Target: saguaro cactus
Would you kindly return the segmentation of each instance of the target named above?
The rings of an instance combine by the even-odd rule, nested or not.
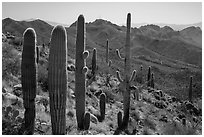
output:
[[[106,65],[104,66],[107,66],[106,79],[106,84],[107,86],[111,84],[109,83],[111,75],[110,74],[110,69],[112,62],[113,61],[109,60],[109,42],[107,39],[106,44]]]
[[[141,80],[140,81],[142,85],[143,83],[143,66],[141,64],[140,68],[140,72]]]
[[[118,128],[119,127],[120,128],[122,124],[122,112],[120,110],[117,115]]]
[[[112,62],[113,61],[109,60],[109,41],[107,39],[106,52],[106,63],[108,66],[108,73],[110,73],[110,69]]]
[[[87,114],[85,114],[85,101],[86,83],[86,73],[88,69],[86,66],[86,64],[85,59],[88,57],[89,53],[88,51],[85,51],[85,39],[86,41],[85,34],[85,20],[83,15],[80,15],[78,18],[77,25],[77,29],[76,48],[76,55],[75,60],[76,58],[75,66],[76,64],[75,77],[75,87],[76,105],[76,113],[78,128],[82,130],[83,129],[87,129],[87,126],[85,127],[84,125],[91,125],[86,123],[88,122],[86,121],[90,122],[90,120],[84,118],[88,118]],[[86,124],[83,123],[85,122]]]
[[[100,114],[101,118],[100,121],[103,121],[105,119],[105,115],[106,103],[106,97],[105,93],[101,93],[100,98],[100,112],[101,116]]]
[[[62,26],[58,25],[53,29],[51,38],[50,51],[49,59],[48,78],[48,85],[50,100],[50,108],[51,116],[52,130],[53,134],[57,134],[60,135],[65,134],[66,124],[66,102],[67,82],[67,37],[65,28]]]
[[[189,101],[192,102],[192,81],[193,77],[191,75],[190,79],[189,88]]]
[[[106,44],[106,62],[110,68],[111,65],[111,60],[109,60],[109,41],[107,39]]]
[[[151,83],[150,85],[151,82],[150,83],[151,78],[151,68],[150,65],[148,69],[147,82],[147,87],[151,86]]]
[[[123,81],[121,78],[120,73],[121,72],[117,71],[117,75],[118,79],[123,85],[124,89],[123,94],[123,107],[124,115],[121,127],[122,129],[127,127],[128,126],[129,116],[130,99],[130,89],[131,83],[134,79],[136,74],[136,70],[135,69],[130,77],[130,73],[130,41],[130,37],[131,21],[131,15],[132,14],[128,13],[127,18],[127,29],[126,36],[125,53],[125,58],[122,58],[118,49],[117,48],[116,52],[118,56],[122,61],[123,59],[125,63],[124,70],[124,75],[125,77]]]
[[[154,88],[154,74],[152,73],[151,75],[150,86],[152,88]]]
[[[35,101],[37,86],[37,74],[36,76],[37,68],[37,63],[36,44],[36,34],[34,29],[30,28],[29,28],[27,29],[26,29],[23,36],[24,38],[23,49],[21,67],[21,77],[23,94],[23,98],[24,102],[23,102],[25,110],[24,117],[25,121],[26,133],[28,134],[32,134],[34,133],[35,121]]]
[[[94,81],[95,80],[95,76],[97,68],[97,62],[96,64],[97,58],[97,53],[96,55],[97,51],[94,47],[93,51],[92,62],[92,71],[91,72],[93,76]]]

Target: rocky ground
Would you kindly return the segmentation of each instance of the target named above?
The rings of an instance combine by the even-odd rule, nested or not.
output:
[[[117,122],[117,115],[119,111],[123,112],[123,105],[122,94],[120,91],[120,83],[115,75],[111,75],[109,83],[106,82],[107,75],[102,73],[98,73],[95,81],[90,81],[90,72],[88,73],[87,78],[86,107],[86,111],[91,112],[91,122],[90,129],[86,131],[81,131],[77,130],[76,120],[75,99],[75,75],[73,71],[68,70],[68,84],[67,99],[66,120],[67,134],[76,135],[88,135],[86,134],[95,135],[131,134],[144,135],[158,134],[165,135],[187,135],[202,134],[202,99],[199,93],[202,93],[202,86],[194,87],[194,98],[192,103],[188,102],[185,98],[181,98],[180,94],[183,94],[186,90],[179,92],[175,86],[178,83],[180,87],[186,84],[185,79],[179,75],[175,78],[177,83],[171,80],[173,79],[167,79],[166,75],[160,74],[163,79],[155,82],[156,88],[154,89],[147,87],[145,83],[139,85],[137,81],[132,84],[137,88],[132,88],[131,94],[130,115],[128,129],[124,131],[117,130],[118,125]],[[2,39],[2,135],[19,135],[23,134],[24,124],[24,111],[22,96],[20,68],[22,48],[20,44],[15,44],[16,42],[6,39]],[[49,96],[47,88],[48,47],[47,46],[45,52],[40,51],[40,60],[38,66],[38,87],[36,99],[36,110],[35,133],[37,135],[47,135],[52,134],[51,123],[49,100]],[[102,92],[106,94],[106,111],[105,120],[101,122],[96,118],[100,115],[99,106],[99,97]],[[165,87],[163,90],[157,89],[164,78],[170,81],[171,85],[169,86],[172,93],[181,93],[173,95],[167,94],[169,89]],[[71,59],[67,62],[70,64],[74,64],[75,60]],[[105,71],[104,65],[100,63],[100,68]],[[202,78],[199,74],[200,79],[196,78],[201,84]],[[136,95],[137,91],[139,91],[139,99]],[[155,75],[157,80],[159,79],[159,75]],[[177,82],[179,78],[182,83],[181,83]],[[146,79],[144,75],[143,81]],[[187,74],[185,72],[182,76]]]
[[[168,95],[163,91],[146,87],[145,84],[137,84],[139,94],[139,98],[136,98],[134,88],[131,92],[130,117],[129,122],[128,129],[124,131],[117,130],[117,113],[123,109],[122,93],[120,92],[119,87],[120,82],[112,75],[108,87],[105,81],[105,75],[101,76],[97,75],[96,81],[89,83],[86,94],[86,111],[91,112],[91,122],[90,129],[86,131],[78,131],[76,124],[75,104],[74,85],[74,72],[69,71],[69,78],[67,99],[66,122],[67,127],[66,132],[70,135],[88,135],[110,135],[114,134],[133,135],[193,135],[198,135],[202,134],[202,101],[198,99],[194,100],[193,103],[186,101],[182,101],[176,97]],[[3,86],[7,84],[3,84],[2,91],[2,135],[14,134],[16,135],[23,134],[24,110],[22,97],[21,84],[14,87]],[[38,135],[52,134],[51,127],[51,122],[48,91],[36,96],[36,115],[35,134]],[[107,95],[106,104],[106,110],[105,121],[99,122],[97,118],[99,114],[99,95],[103,92]]]

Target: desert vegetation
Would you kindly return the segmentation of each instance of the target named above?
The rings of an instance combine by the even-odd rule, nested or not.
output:
[[[18,36],[18,32],[12,29],[14,36],[5,36],[2,40],[2,134],[6,135],[10,134],[19,135],[47,135],[52,134],[62,135],[66,134],[77,135],[116,135],[120,134],[125,135],[189,135],[202,134],[202,87],[201,66],[200,57],[195,54],[191,56],[195,60],[191,61],[186,57],[186,53],[178,52],[183,55],[181,59],[178,58],[177,54],[171,50],[169,56],[165,56],[172,43],[168,45],[165,50],[159,47],[167,42],[160,39],[152,42],[149,37],[145,39],[144,35],[137,36],[133,32],[137,30],[131,28],[131,14],[127,13],[127,27],[119,27],[114,24],[112,30],[101,32],[100,30],[97,36],[92,33],[101,27],[113,24],[97,20],[93,23],[85,23],[85,19],[83,15],[79,16],[77,22],[73,23],[69,29],[59,25],[52,28],[46,28],[49,32],[50,41],[47,41],[35,32],[39,29],[31,28],[26,28],[23,33],[23,37]],[[152,44],[146,45],[143,48],[133,47],[137,38],[139,42],[147,41]],[[182,45],[181,49],[189,50],[195,50],[195,53],[200,53],[199,47],[189,47],[185,48],[186,44]],[[119,45],[116,49],[110,44]],[[95,43],[89,39],[91,37],[96,41]],[[149,56],[140,55],[147,52]],[[107,33],[112,33],[108,39]],[[136,56],[137,50],[141,51]],[[112,38],[112,34],[117,35]],[[159,36],[154,33],[154,37]],[[91,48],[91,44],[96,46]],[[153,52],[158,48],[158,52]],[[123,36],[119,38],[118,34]],[[140,29],[145,31],[145,28]],[[119,31],[123,33],[116,33]]]

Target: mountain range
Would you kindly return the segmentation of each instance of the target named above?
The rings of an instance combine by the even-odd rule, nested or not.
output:
[[[159,27],[169,26],[173,29],[177,31],[178,31],[182,30],[188,27],[194,26],[195,27],[200,27],[202,30],[202,22],[197,22],[199,23],[187,24],[174,24],[160,23],[153,23],[156,25],[161,26]],[[133,22],[132,27],[137,27],[138,28],[142,26],[148,25],[150,23],[134,23]]]
[[[168,26],[160,27],[156,25],[151,24],[131,29],[131,46],[132,54],[138,57],[143,55],[147,58],[149,57],[153,59],[155,58],[160,60],[167,59],[171,59],[176,60],[195,65],[201,66],[202,50],[202,30],[198,27],[191,26],[184,29],[180,31],[176,31]],[[103,53],[107,38],[109,40],[110,50],[113,51],[117,48],[123,50],[124,43],[125,39],[126,27],[117,25],[105,20],[100,19],[96,19],[94,22],[86,23],[86,41],[88,49],[97,48],[99,55]],[[53,26],[44,21],[39,19],[30,21],[17,21],[10,18],[2,19],[2,32],[4,33],[9,32],[16,36],[21,37],[26,28],[30,27],[34,28],[37,34],[38,44],[47,43],[49,42]],[[75,22],[66,28],[68,35],[68,41],[71,52],[75,49],[76,30],[76,22]]]
[[[154,24],[161,27],[168,26],[172,28],[173,30],[178,31],[182,30],[188,27],[195,26],[193,27],[198,27],[202,29],[202,22],[197,22],[199,23],[187,24],[176,24],[160,23],[152,23]],[[58,24],[62,25],[66,27],[70,26],[70,24],[66,24],[52,21],[48,21],[48,19],[46,22],[51,25],[54,26],[58,25]],[[131,24],[133,28],[134,27],[138,28],[142,26],[149,25],[147,24],[152,24],[150,23],[133,23]],[[31,19],[23,20],[21,21],[32,21],[37,19],[32,18]],[[125,26],[125,24],[120,24],[120,26]]]

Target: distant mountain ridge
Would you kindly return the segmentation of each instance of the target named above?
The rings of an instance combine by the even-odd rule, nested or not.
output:
[[[196,27],[200,27],[201,30],[202,28],[202,22],[197,22],[199,23],[189,24],[174,24],[160,23],[155,23],[153,24],[157,25],[161,27],[168,26],[172,28],[173,30],[178,31],[182,30],[188,27],[195,26]],[[138,28],[142,26],[149,25],[149,23],[134,23],[133,22],[132,27],[137,27]]]
[[[161,27],[168,26],[172,28],[173,30],[178,31],[179,31],[192,26],[196,27],[200,27],[201,31],[202,29],[202,22],[197,22],[199,23],[187,24],[177,24],[161,23],[154,23],[153,24]],[[53,26],[55,26],[59,24],[64,26],[67,27],[71,25],[72,24],[68,24],[52,21],[46,20],[47,23]],[[133,27],[140,28],[138,27],[149,25],[153,23],[135,23],[134,22],[130,25]],[[34,18],[29,18],[31,19],[22,20],[20,21],[25,21],[30,22],[28,21],[38,20]],[[125,26],[125,24],[121,24],[118,26]],[[95,19],[98,20],[104,20],[102,19]]]
[[[151,24],[152,25],[147,25],[137,28],[131,28],[131,50],[133,53],[133,55],[144,56],[161,60],[168,58],[174,60],[179,60],[188,63],[196,65],[201,66],[202,62],[202,29],[194,27],[189,27],[183,30],[179,31],[174,31],[171,27],[167,26],[161,27],[160,26]],[[110,49],[114,51],[117,48],[121,49],[123,54],[123,49],[125,42],[126,26],[119,26],[108,21],[100,19],[97,19],[93,22],[86,23],[86,37],[87,41],[86,43],[88,49],[97,48],[99,55],[103,56],[104,49],[107,39],[109,39]],[[9,32],[17,36],[21,37],[26,28],[30,27],[34,28],[37,34],[38,44],[47,43],[49,42],[51,33],[53,26],[48,23],[44,21],[39,19],[30,21],[17,21],[7,18],[2,20],[2,32],[4,33]],[[68,44],[71,45],[67,48],[74,52],[69,54],[74,57],[75,42],[76,36],[76,21],[70,27],[66,27],[67,32],[68,36]]]

